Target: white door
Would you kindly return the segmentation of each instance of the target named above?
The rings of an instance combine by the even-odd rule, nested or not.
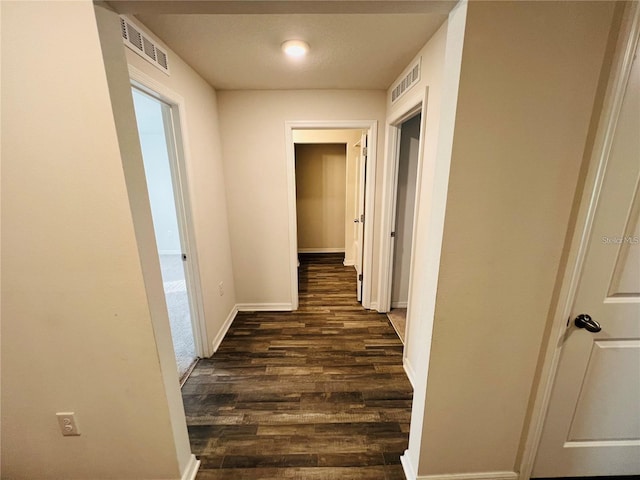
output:
[[[542,436],[532,477],[640,475],[640,196],[639,192],[640,160],[640,62],[637,58],[632,66],[605,168],[602,186],[597,202],[582,272],[578,284]],[[596,325],[577,328],[575,318],[586,313],[602,327],[599,332]]]
[[[361,140],[361,150],[357,164],[357,200],[357,216],[354,220],[357,227],[355,247],[355,267],[357,274],[357,301],[362,302],[363,257],[364,235],[365,190],[366,176],[367,149],[368,133],[363,133]]]

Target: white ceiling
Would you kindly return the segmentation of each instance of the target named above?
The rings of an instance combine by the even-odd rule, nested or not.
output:
[[[213,86],[221,89],[387,89],[447,17],[442,14],[235,14],[144,15],[137,17]],[[302,60],[291,60],[283,55],[280,46],[287,39],[302,39],[310,44],[310,53]]]
[[[111,0],[111,4],[121,13],[135,16],[179,55],[213,86],[220,89],[386,89],[445,20],[455,1],[443,0],[334,0],[324,1],[201,0],[127,1]],[[302,61],[293,61],[285,57],[280,50],[281,43],[289,39],[303,39],[311,45],[310,54]]]

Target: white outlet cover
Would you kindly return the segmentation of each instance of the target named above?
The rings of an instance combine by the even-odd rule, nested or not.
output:
[[[58,412],[56,414],[61,432],[63,436],[79,436],[80,432],[77,423],[74,412]]]

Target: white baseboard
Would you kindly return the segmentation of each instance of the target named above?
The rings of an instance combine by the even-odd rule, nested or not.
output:
[[[517,480],[519,475],[515,472],[479,472],[477,473],[449,474],[431,475],[425,475],[414,477],[417,480]]]
[[[197,474],[201,463],[196,457],[192,454],[188,464],[184,472],[181,477],[181,480],[195,480]]]
[[[240,303],[236,305],[237,310],[242,312],[245,311],[292,311],[294,306],[290,303]]]
[[[379,308],[378,303],[376,302],[370,302],[369,307],[366,307],[372,310],[375,310],[379,312],[380,313],[386,313],[384,312],[380,312],[378,308]]]
[[[234,306],[225,320],[223,325],[217,334],[212,343],[213,351],[215,353],[223,340],[230,327],[238,312],[238,306],[234,304]]]
[[[391,308],[407,308],[407,306],[408,302],[404,301],[405,302],[393,302],[392,300],[391,304]]]
[[[354,266],[355,264],[354,260],[348,260],[345,258],[344,262],[343,260],[343,265],[346,266]]]
[[[400,458],[404,473],[407,480],[417,480],[417,475],[412,466],[409,460],[407,455],[408,451],[406,449],[404,453]]]
[[[334,247],[329,247],[327,248],[298,248],[298,253],[344,253],[345,249],[344,248]]]
[[[408,360],[409,359],[405,357],[403,360],[403,367],[408,378],[411,384],[413,389],[415,390],[415,381],[416,375],[414,370],[411,364]]]

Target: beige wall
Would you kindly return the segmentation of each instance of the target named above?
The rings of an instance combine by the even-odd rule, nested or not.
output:
[[[92,2],[2,2],[2,385],[2,477],[14,479],[108,479],[179,479],[182,461],[176,449],[134,229]],[[54,413],[74,410],[82,436],[62,438]]]
[[[358,181],[357,174],[358,160],[361,152],[360,143],[361,137],[364,131],[343,129],[329,130],[293,130],[293,140],[295,144],[314,143],[346,143],[346,184],[345,223],[345,254],[344,265],[354,265],[356,252],[355,244],[357,237],[358,225],[353,220],[358,217]]]
[[[417,187],[419,191],[416,196],[415,239],[410,284],[407,328],[404,361],[417,393],[414,397],[414,405],[419,404],[426,379],[426,367],[428,363],[430,341],[437,276],[437,263],[439,255],[438,223],[443,221],[435,213],[438,208],[443,211],[446,188],[447,169],[449,158],[446,154],[438,156],[438,149],[446,141],[441,138],[444,134],[440,128],[444,90],[446,85],[453,90],[453,112],[457,93],[453,79],[443,86],[443,78],[445,74],[445,52],[452,40],[448,38],[451,20],[447,20],[415,57],[421,59],[422,65],[420,82],[415,85],[393,106],[390,102],[390,90],[387,95],[387,123],[394,123],[408,111],[422,102],[422,152],[417,171]],[[395,152],[387,144],[385,163],[394,161]],[[419,429],[420,419],[414,415],[412,427],[414,431]],[[419,449],[414,445],[413,452]],[[445,191],[440,188],[444,183]],[[464,30],[464,22],[460,30]]]
[[[513,471],[530,395],[543,334],[550,308],[589,126],[614,7],[611,2],[469,2],[438,287],[418,474]]]
[[[238,302],[256,304],[291,304],[289,237],[285,127],[285,121],[320,120],[376,120],[383,122],[386,96],[383,91],[324,91],[218,91],[221,134],[227,191],[232,252]]]
[[[298,252],[344,252],[345,248],[346,166],[346,144],[297,144],[295,148],[296,194]]]
[[[387,93],[387,124],[395,124],[417,105],[422,102],[422,154],[418,163],[416,207],[406,337],[403,362],[414,389],[410,430],[409,447],[402,459],[406,471],[415,474],[422,456],[422,429],[425,413],[427,373],[430,358],[431,338],[442,236],[457,97],[463,38],[466,18],[466,3],[460,3],[449,15],[447,20],[415,57],[422,59],[421,80],[392,106],[390,89]],[[394,157],[392,145],[387,141],[386,162],[390,162]],[[407,67],[414,64],[415,58]]]
[[[171,75],[168,76],[130,50],[125,48],[127,62],[166,88],[184,98],[184,109],[181,113],[185,146],[185,158],[192,216],[197,249],[202,297],[207,329],[209,347],[220,332],[224,322],[236,303],[235,285],[229,237],[225,183],[220,145],[217,98],[214,89],[207,83],[173,51],[160,42],[168,53]],[[218,284],[224,282],[224,297],[218,294]],[[157,38],[147,31],[152,38]]]

